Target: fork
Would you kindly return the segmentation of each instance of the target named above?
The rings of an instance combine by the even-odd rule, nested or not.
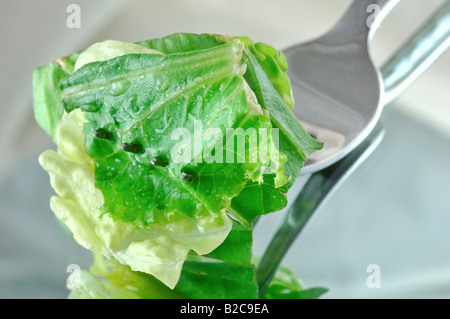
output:
[[[378,146],[384,135],[384,129],[382,124],[379,120],[372,132],[350,153],[327,168],[312,173],[292,204],[289,208],[282,222],[258,263],[256,267],[256,279],[261,296],[273,277],[290,247],[315,211],[320,207],[333,192]],[[406,42],[401,49],[397,51],[381,69],[384,85],[384,97],[382,101],[382,107],[388,106],[398,97],[450,46],[450,1],[446,1],[437,11],[422,27],[419,31]]]

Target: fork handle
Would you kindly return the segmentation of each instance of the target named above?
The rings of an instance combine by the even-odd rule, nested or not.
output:
[[[310,176],[293,203],[289,208],[282,223],[256,266],[256,279],[259,289],[260,298],[275,274],[282,260],[292,244],[313,214],[322,203],[343,180],[362,162],[376,149],[384,135],[384,129],[382,123],[378,124],[366,140],[365,140],[353,151],[343,159],[323,170],[314,173]]]
[[[331,31],[325,36],[327,40],[335,42],[338,41],[344,43],[351,42],[358,40],[369,42],[376,30],[380,25],[383,20],[395,5],[399,3],[400,0],[354,0],[346,12]]]
[[[389,105],[392,102],[402,93],[427,69],[429,68],[438,57],[450,47],[450,1],[446,1],[424,25],[419,31],[415,34],[382,66],[381,71],[384,83],[384,92],[383,106]]]

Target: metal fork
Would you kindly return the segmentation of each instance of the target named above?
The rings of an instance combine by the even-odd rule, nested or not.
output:
[[[383,126],[380,121],[370,135],[354,150],[342,159],[331,166],[311,174],[309,178],[287,212],[285,217],[256,267],[256,278],[261,296],[270,282],[290,247],[315,211],[319,208],[332,193],[371,153],[380,143],[384,134]],[[384,98],[383,103],[384,107],[388,106],[443,53],[450,47],[450,1],[447,1],[422,27],[381,69],[384,85]]]

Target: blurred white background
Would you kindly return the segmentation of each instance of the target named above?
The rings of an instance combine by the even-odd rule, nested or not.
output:
[[[59,0],[18,0],[12,1],[0,0],[0,32],[1,36],[0,87],[0,298],[66,298],[65,282],[67,265],[75,263],[88,267],[91,255],[76,244],[59,228],[47,204],[52,193],[46,173],[37,165],[37,155],[45,149],[54,147],[51,140],[35,123],[32,108],[31,78],[33,69],[84,48],[95,42],[110,39],[132,42],[163,36],[176,32],[215,33],[250,36],[253,40],[267,42],[280,49],[318,36],[327,31],[339,18],[349,4],[350,0],[121,0]],[[385,119],[387,132],[384,141],[371,157],[349,178],[317,212],[290,251],[285,261],[303,280],[307,287],[321,285],[331,289],[325,298],[446,298],[450,297],[450,135],[450,51],[446,53],[399,98]],[[373,57],[380,67],[445,0],[403,0],[384,21],[375,36],[372,46]],[[264,218],[255,232],[255,252],[261,254],[283,212]],[[378,264],[381,268],[381,288],[369,289],[366,284],[368,264]],[[73,2],[81,7],[81,28],[67,28],[67,8]],[[298,188],[289,193],[291,199]]]

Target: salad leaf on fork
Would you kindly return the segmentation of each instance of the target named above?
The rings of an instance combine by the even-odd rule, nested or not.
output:
[[[116,41],[105,41],[54,63],[36,70],[34,76],[34,105],[37,122],[53,137],[58,147],[57,152],[49,150],[40,155],[40,164],[49,172],[56,195],[51,200],[51,207],[57,216],[71,231],[75,240],[85,247],[136,271],[150,274],[172,289],[189,274],[189,269],[227,267],[227,245],[221,246],[232,229],[232,218],[248,228],[258,215],[280,210],[286,206],[286,193],[298,175],[306,158],[322,145],[307,134],[290,110],[293,101],[282,55],[276,55],[273,48],[264,44],[254,44],[250,39],[210,34],[193,34],[179,33],[164,38],[145,41],[135,44]],[[252,267],[249,263],[245,268],[252,274]]]

